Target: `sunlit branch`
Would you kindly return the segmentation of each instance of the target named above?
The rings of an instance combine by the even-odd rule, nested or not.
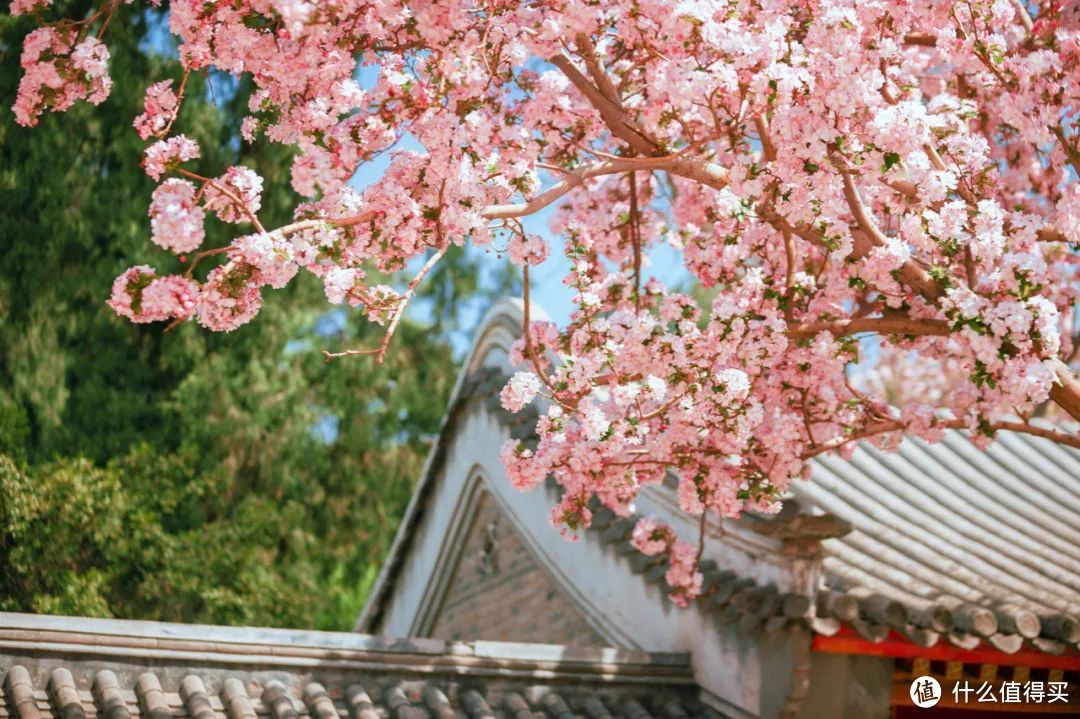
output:
[[[1026,33],[1031,33],[1033,29],[1033,22],[1022,1],[1020,0],[1011,0],[1011,4],[1013,7],[1018,19],[1025,29]]]
[[[586,67],[596,86],[607,99],[621,110],[622,106],[620,96],[600,62],[596,48],[588,35],[582,33],[575,38],[580,52],[585,62]]]
[[[625,117],[625,112],[620,107],[610,100],[585,77],[569,58],[562,54],[551,57],[550,62],[563,72],[574,86],[584,94],[589,101],[600,113],[606,124],[614,135],[625,142],[635,151],[644,155],[656,154],[657,143],[650,139],[633,123]]]
[[[581,170],[570,173],[562,180],[525,203],[506,205],[493,205],[482,210],[481,215],[487,219],[504,219],[525,217],[534,214],[555,202],[568,192],[592,178],[638,170],[661,170],[692,179],[696,179],[719,189],[727,184],[727,171],[716,164],[673,156],[662,157],[610,159],[590,164]]]
[[[754,118],[755,124],[762,147],[764,157],[767,161],[772,162],[776,160],[777,156],[776,150],[769,133],[767,122],[763,115],[759,115]]]
[[[810,336],[826,330],[835,336],[843,336],[861,333],[874,333],[883,335],[948,336],[952,331],[949,323],[943,320],[925,319],[915,319],[904,317],[869,317],[856,319],[805,323],[789,326],[787,333],[793,336]]]
[[[858,442],[891,432],[899,432],[905,429],[904,423],[897,421],[885,421],[870,425],[862,430],[845,437],[838,438],[809,449],[801,455],[802,459],[807,460],[819,455],[841,448],[853,442]],[[986,427],[990,432],[1009,431],[1037,436],[1058,443],[1080,449],[1080,436],[1016,421],[998,421],[989,423]],[[960,419],[936,420],[933,425],[945,429],[953,429],[962,430],[969,429],[966,420]]]
[[[1074,171],[1080,174],[1080,151],[1074,144],[1069,142],[1063,130],[1060,126],[1051,128],[1051,131],[1061,144],[1070,164],[1072,165]]]
[[[158,137],[167,137],[171,131],[173,125],[178,117],[185,98],[185,89],[191,73],[191,69],[185,69],[183,76],[176,94],[177,100],[176,107],[168,123],[164,129],[155,135]]]
[[[259,233],[266,233],[265,229],[255,215],[244,201],[226,187],[214,180],[180,168],[176,171],[182,175],[205,183],[205,185],[213,187],[232,201],[236,207],[240,209],[248,218]]]

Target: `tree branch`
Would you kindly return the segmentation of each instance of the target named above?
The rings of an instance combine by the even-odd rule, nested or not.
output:
[[[867,332],[885,335],[889,334],[923,336],[949,336],[952,331],[949,323],[943,320],[925,319],[914,319],[906,317],[870,317],[855,319],[806,323],[790,326],[787,333],[792,336],[799,337],[810,336],[827,330],[835,336],[843,336]]]
[[[885,433],[905,430],[904,424],[899,421],[886,421],[870,425],[865,429],[850,436],[835,439],[812,448],[802,454],[800,458],[807,460],[819,455],[838,449],[852,442],[857,442]],[[1009,431],[1041,437],[1074,448],[1080,449],[1080,436],[1044,428],[1017,421],[996,421],[988,424],[991,431]],[[945,429],[964,430],[968,428],[965,419],[939,420],[935,425]]]
[[[1062,145],[1064,151],[1070,163],[1075,171],[1080,175],[1080,151],[1069,142],[1062,128],[1059,126],[1050,129]]]
[[[590,37],[583,33],[576,36],[577,47],[585,62],[587,71],[604,97],[621,110],[625,112],[620,96],[607,73],[606,73],[599,60],[597,50]]]
[[[659,144],[649,138],[625,116],[625,111],[606,97],[603,93],[592,84],[565,55],[560,54],[551,58],[550,62],[562,71],[567,77],[600,113],[612,134],[627,143],[633,150],[643,155],[654,155],[658,153]]]
[[[1050,398],[1069,414],[1075,421],[1080,421],[1080,384],[1075,375],[1064,362],[1059,362],[1055,373],[1059,383],[1052,385],[1050,393]]]
[[[493,205],[484,209],[481,214],[487,219],[507,219],[524,217],[535,213],[551,204],[586,180],[602,176],[640,170],[660,170],[699,181],[717,189],[727,185],[727,171],[718,165],[697,160],[690,160],[676,156],[657,157],[612,159],[595,162],[576,172],[568,173],[564,179],[523,204],[503,205]]]
[[[873,246],[881,246],[887,244],[887,238],[874,221],[863,202],[853,179],[853,173],[842,158],[836,153],[830,153],[830,159],[839,172],[843,185],[843,194],[860,230],[865,235],[861,238],[857,232],[852,233],[858,255],[863,256],[869,254]],[[930,277],[923,269],[908,260],[898,271],[903,282],[932,301],[939,299],[943,293],[941,285]]]
[[[389,325],[378,348],[359,350],[347,350],[334,353],[324,350],[323,353],[328,363],[338,357],[376,354],[376,363],[382,365],[390,343],[403,316],[409,302],[415,293],[416,289],[423,279],[445,254],[447,248],[443,247],[433,254],[414,278],[410,282],[405,293],[400,298]]]
[[[936,47],[936,40],[935,36],[929,33],[921,32],[910,32],[904,36],[904,43],[908,45],[926,47]]]

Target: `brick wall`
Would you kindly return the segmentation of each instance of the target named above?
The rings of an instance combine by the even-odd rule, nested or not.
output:
[[[486,492],[478,500],[478,510],[467,537],[466,544],[431,633],[434,638],[454,640],[478,639],[554,643],[575,646],[607,646],[606,642],[591,628],[585,619],[560,592],[551,576],[534,558],[510,523]],[[553,534],[552,541],[561,541]]]

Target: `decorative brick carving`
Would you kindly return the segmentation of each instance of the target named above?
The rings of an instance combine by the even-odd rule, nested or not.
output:
[[[430,635],[434,638],[453,640],[478,639],[554,643],[576,646],[608,646],[572,603],[564,597],[553,579],[534,557],[508,519],[502,516],[493,498],[485,492],[478,498],[477,512],[469,529],[465,545]],[[552,541],[562,541],[553,532]]]

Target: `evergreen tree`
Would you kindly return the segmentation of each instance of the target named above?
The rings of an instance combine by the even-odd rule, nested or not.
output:
[[[477,290],[476,264],[459,252],[426,289],[435,325],[406,322],[384,366],[359,357],[327,365],[320,351],[377,344],[379,336],[344,310],[327,314],[322,288],[313,277],[266,296],[265,319],[229,334],[206,333],[189,323],[169,333],[123,321],[104,305],[112,281],[132,255],[146,252],[149,221],[145,211],[153,185],[129,159],[143,147],[131,125],[148,82],[180,76],[179,65],[158,45],[162,17],[129,9],[110,24],[111,70],[117,81],[110,99],[96,109],[82,104],[63,116],[47,116],[33,131],[16,126],[8,109],[0,110],[0,349],[0,609],[168,620],[348,628],[354,620],[386,550],[441,416],[456,370],[443,319],[463,292]],[[201,141],[206,168],[248,163],[266,179],[262,214],[271,225],[288,219],[284,150],[263,143],[241,150],[237,125],[246,90],[215,77],[192,77],[178,129]],[[33,19],[0,16],[0,96],[9,105],[18,80],[19,46]],[[208,247],[225,245],[230,227],[208,221]],[[183,269],[174,256],[162,250],[154,260],[162,272]],[[91,5],[81,0],[59,4],[58,12],[72,18]]]

